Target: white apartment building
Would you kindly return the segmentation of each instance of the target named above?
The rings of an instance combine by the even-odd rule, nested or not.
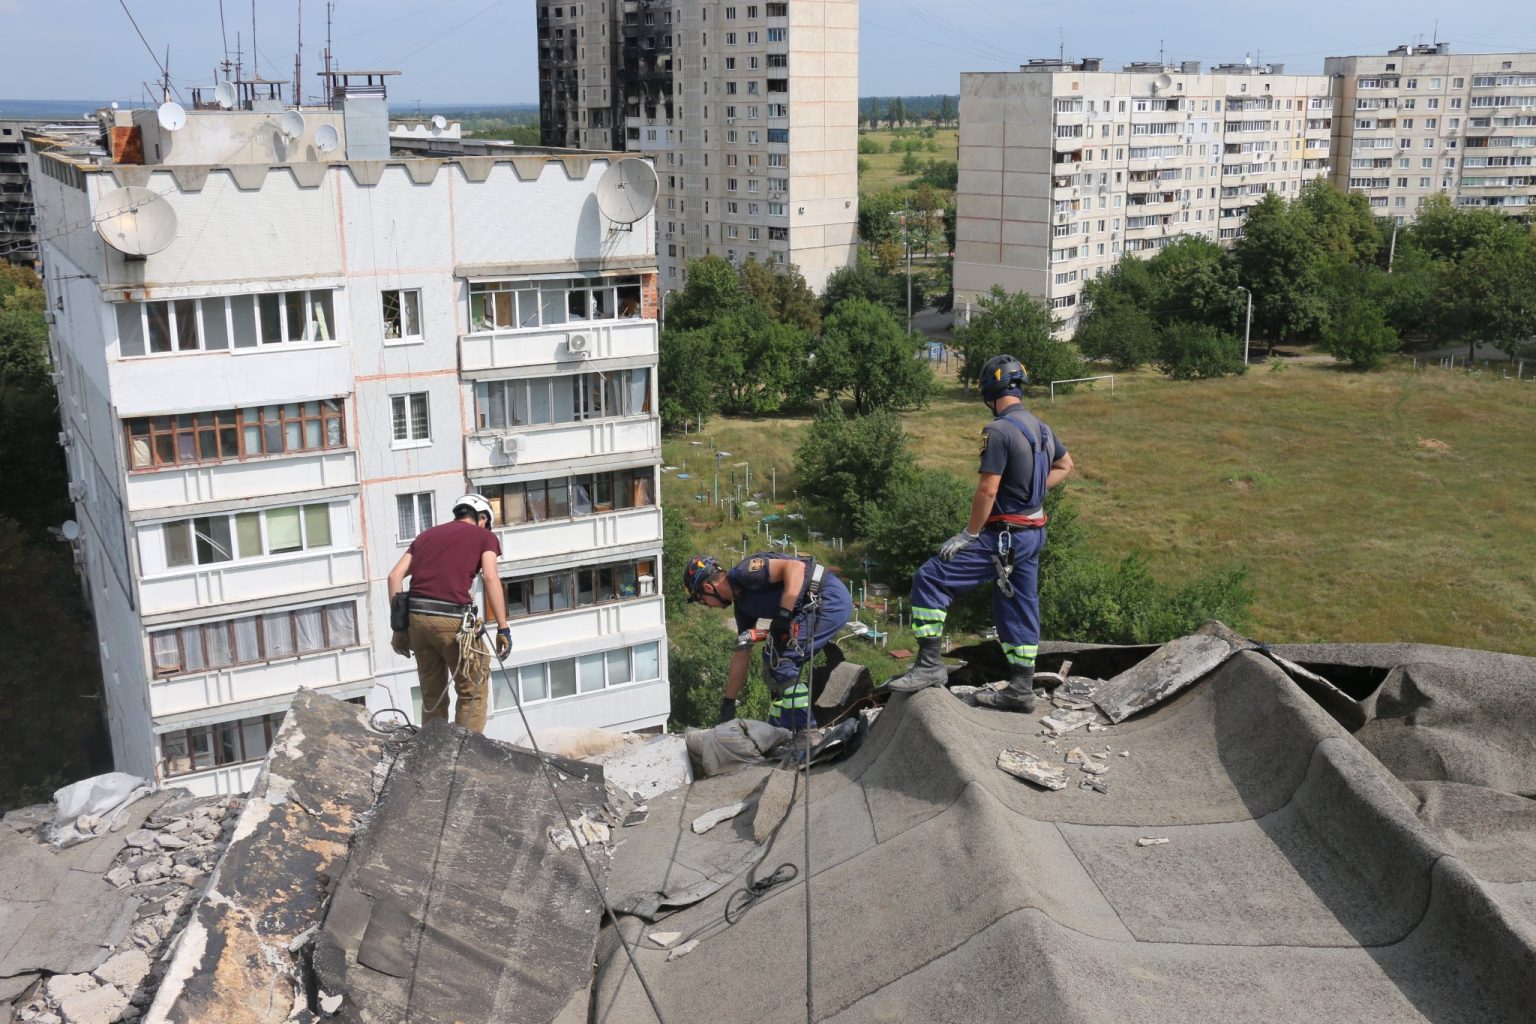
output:
[[[796,265],[812,288],[820,291],[831,272],[854,261],[857,240],[858,0],[779,0],[763,3],[723,3],[704,0],[591,0],[577,5],[542,2],[538,5],[542,140],[549,145],[609,145],[652,157],[662,182],[658,211],[658,260],[663,291],[683,286],[686,262],[714,253],[738,263],[750,258],[776,266]]]
[[[1324,69],[1332,78],[1336,104],[1334,181],[1339,186],[1368,196],[1373,213],[1408,223],[1430,195],[1445,192],[1461,207],[1488,207],[1527,217],[1536,203],[1536,53],[1452,54],[1447,43],[1429,45],[1400,46],[1383,55],[1327,58]]]
[[[116,768],[211,793],[247,789],[296,687],[420,714],[414,663],[391,652],[385,576],[419,530],[447,519],[453,499],[470,488],[487,494],[496,510],[513,636],[510,672],[493,674],[489,735],[514,741],[523,735],[511,688],[517,687],[534,727],[660,728],[669,715],[661,579],[654,215],[621,229],[600,214],[593,191],[616,155],[585,152],[444,158],[391,154],[381,85],[337,74],[335,108],[304,109],[299,123],[279,106],[191,110],[178,130],[162,128],[153,111],[117,111],[109,150],[35,150],[30,154],[69,467],[80,527],[78,554],[96,617]]]
[[[995,284],[1048,301],[1068,334],[1075,329],[1083,283],[1109,270],[1125,254],[1151,254],[1186,233],[1225,244],[1240,238],[1247,210],[1270,191],[1293,199],[1304,182],[1330,173],[1332,102],[1326,76],[1285,74],[1282,66],[1221,65],[1202,73],[1198,64],[1134,64],[1109,72],[1093,59],[1074,62],[1034,61],[1015,72],[963,74],[961,80],[957,236],[954,275],[956,318],[961,319]]]

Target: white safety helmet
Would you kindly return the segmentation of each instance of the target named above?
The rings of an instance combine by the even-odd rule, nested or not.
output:
[[[452,514],[457,518],[462,514],[461,509],[469,508],[476,515],[477,525],[479,521],[479,516],[484,515],[488,520],[493,518],[491,506],[484,496],[477,493],[468,493],[455,500],[452,507]]]

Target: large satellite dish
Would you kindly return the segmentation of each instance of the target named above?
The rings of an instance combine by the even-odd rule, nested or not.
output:
[[[185,126],[187,118],[186,110],[179,104],[173,101],[167,101],[157,108],[157,118],[161,127],[167,131],[174,132],[179,130]]]
[[[447,128],[447,120],[442,114],[436,114],[431,119],[431,124],[434,130],[440,132]]]
[[[1163,91],[1168,89],[1172,84],[1172,79],[1170,75],[1164,73],[1157,76],[1153,83],[1158,91]]]
[[[214,97],[218,106],[224,109],[230,109],[235,105],[237,98],[236,90],[233,84],[227,81],[222,81],[215,86]]]
[[[98,202],[95,226],[104,241],[118,251],[131,256],[143,257],[162,251],[174,240],[177,228],[177,218],[174,208],[162,196],[147,188],[136,186],[125,186],[106,193]]]
[[[610,220],[620,224],[633,224],[648,215],[655,207],[659,186],[657,174],[649,162],[639,158],[622,158],[611,164],[601,177],[596,188],[596,197],[601,212]]]
[[[73,520],[67,520],[60,526],[60,533],[66,541],[76,541],[81,535],[81,531],[77,522]]]
[[[314,144],[319,151],[327,153],[335,151],[339,145],[339,134],[334,126],[329,124],[322,124],[316,130],[314,136]]]
[[[282,133],[290,139],[297,138],[303,134],[305,129],[305,120],[301,113],[292,110],[284,112],[279,119],[279,127]]]

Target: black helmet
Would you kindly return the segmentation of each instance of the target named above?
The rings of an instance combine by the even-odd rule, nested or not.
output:
[[[993,357],[987,361],[981,371],[979,383],[982,396],[986,401],[992,401],[1000,397],[1009,390],[1022,390],[1029,382],[1028,373],[1022,364],[1014,356],[1004,354]]]
[[[724,571],[721,565],[714,557],[707,555],[695,555],[688,563],[684,570],[683,581],[690,604],[699,600],[702,586],[711,579]]]

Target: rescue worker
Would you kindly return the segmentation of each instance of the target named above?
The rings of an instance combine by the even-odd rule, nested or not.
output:
[[[1010,354],[988,359],[980,375],[981,396],[995,417],[982,431],[978,480],[968,523],[919,569],[914,579],[910,599],[913,627],[920,649],[912,671],[889,684],[892,689],[909,692],[946,682],[948,673],[942,659],[942,635],[948,607],[956,597],[988,581],[997,582],[992,597],[993,617],[1011,673],[1006,690],[977,692],[977,704],[998,710],[1028,712],[1035,708],[1033,677],[1039,642],[1038,567],[1046,536],[1042,504],[1047,490],[1062,481],[1074,467],[1070,454],[1050,428],[1022,407],[1022,389],[1029,383],[1025,367]]]
[[[489,657],[481,641],[482,629],[469,592],[478,571],[497,625],[495,648],[497,659],[504,659],[512,649],[503,587],[498,574],[499,540],[491,529],[491,506],[481,494],[467,494],[454,501],[453,521],[429,528],[418,535],[387,576],[392,612],[392,648],[403,657],[416,656],[424,722],[447,718],[447,675],[452,672],[456,701],[454,722],[472,731],[483,732],[488,710]],[[396,597],[408,598],[408,621],[403,624],[395,614]],[[409,592],[403,590],[406,576],[412,578]]]
[[[732,656],[718,721],[726,722],[736,718],[736,702],[747,679],[752,644],[760,638],[752,634],[759,620],[770,620],[762,658],[771,695],[769,723],[794,731],[815,726],[809,671],[801,671],[852,617],[852,597],[840,579],[812,559],[767,552],[755,553],[728,571],[712,556],[697,555],[686,564],[683,581],[689,602],[712,607],[733,606],[739,638]]]

